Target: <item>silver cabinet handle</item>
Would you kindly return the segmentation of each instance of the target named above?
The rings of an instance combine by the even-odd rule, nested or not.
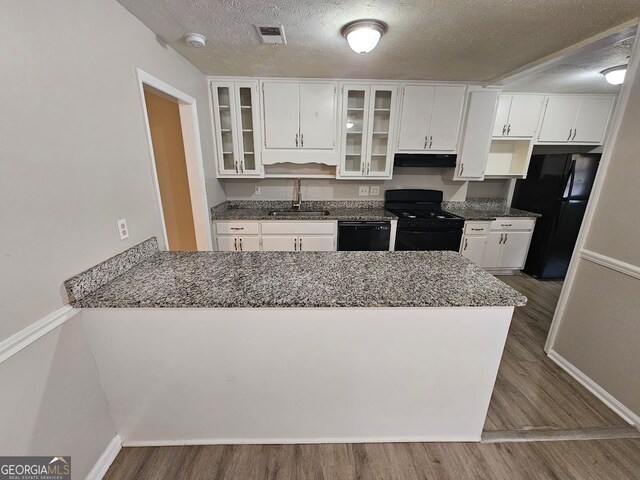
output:
[[[239,165],[240,173],[243,173],[244,170],[243,161],[239,161]]]
[[[429,150],[430,149],[431,149],[433,141],[433,136],[430,136]]]
[[[427,149],[428,143],[428,136],[425,136],[424,146],[423,149]]]
[[[508,131],[506,132],[508,137],[510,134],[511,126],[512,125],[508,124],[507,130]]]
[[[501,224],[502,227],[508,227],[512,226],[512,224]]]
[[[300,238],[299,241],[299,251],[302,251],[303,249],[302,238]]]
[[[462,163],[461,162],[459,175],[462,175],[464,170],[464,164]]]
[[[298,241],[298,240],[296,237],[294,240],[294,251],[297,251],[298,249],[298,245],[297,247]]]
[[[234,238],[234,250],[238,251],[236,250],[238,250],[237,242],[237,238]]]
[[[505,124],[503,125],[502,136],[506,136],[507,125]]]
[[[296,134],[295,137],[295,146],[298,147],[298,134]]]
[[[508,239],[508,233],[505,233],[505,238],[503,243],[506,244]]]
[[[370,173],[370,163],[368,163],[366,169],[366,174],[369,175]]]
[[[302,149],[304,146],[304,138],[302,133],[300,136],[300,145]]]
[[[361,174],[364,175],[365,173],[365,164],[362,160],[361,165]]]
[[[466,237],[465,240],[463,251],[466,251],[468,243],[468,239]]]
[[[573,135],[571,139],[573,141],[575,138],[577,133],[577,129],[574,129],[574,131]]]
[[[504,234],[501,234],[501,235],[500,239],[499,244],[503,244],[502,243],[504,239]]]
[[[570,129],[569,135],[567,139],[568,142],[570,140],[572,135],[573,129]]]
[[[230,227],[230,230],[237,230],[239,231],[244,230],[244,227]]]
[[[485,229],[482,228],[471,228],[472,231],[481,231]]]
[[[235,169],[236,173],[240,173],[239,172],[238,162],[236,160],[235,165]]]

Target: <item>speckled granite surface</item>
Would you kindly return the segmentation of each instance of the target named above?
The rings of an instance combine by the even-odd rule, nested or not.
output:
[[[479,221],[484,220],[494,220],[499,217],[539,217],[542,215],[535,213],[521,210],[507,206],[505,199],[497,198],[470,198],[463,202],[442,202],[442,208],[443,210],[468,220],[475,220]]]
[[[148,308],[283,307],[441,307],[464,306],[522,306],[527,302],[525,297],[456,252],[433,251],[429,252],[246,252],[239,253],[207,252],[160,252],[115,279],[95,292],[74,303],[75,308]]]
[[[81,299],[90,293],[103,286],[118,276],[129,270],[137,264],[158,253],[159,249],[157,238],[152,237],[105,261],[65,281],[64,285],[71,303]]]
[[[384,209],[384,201],[302,201],[302,211],[315,211],[328,210],[331,214],[323,216],[309,216],[299,217],[273,216],[268,213],[273,210],[291,210],[291,201],[227,201],[211,209],[211,220],[292,220],[296,221],[305,220],[331,220],[372,221],[393,220],[397,217]]]

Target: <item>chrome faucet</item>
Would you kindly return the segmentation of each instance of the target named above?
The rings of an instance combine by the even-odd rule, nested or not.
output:
[[[299,211],[301,210],[302,201],[301,188],[301,179],[299,178],[295,180],[294,189],[294,196],[292,206],[293,209]]]

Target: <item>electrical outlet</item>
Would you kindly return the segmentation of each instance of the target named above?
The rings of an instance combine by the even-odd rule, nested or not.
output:
[[[254,194],[256,195],[260,195],[261,193],[261,187],[256,185],[254,188]]]
[[[373,196],[379,196],[380,192],[380,187],[378,186],[371,186],[370,189],[370,195]]]
[[[359,186],[359,196],[369,196],[369,186]]]
[[[124,240],[128,238],[129,238],[129,233],[127,223],[125,218],[117,220],[118,229],[120,238],[120,240]]]

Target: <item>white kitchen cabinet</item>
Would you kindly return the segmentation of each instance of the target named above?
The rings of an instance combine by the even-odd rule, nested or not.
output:
[[[331,251],[335,250],[335,241],[333,236],[315,236],[305,235],[297,236],[287,235],[277,236],[265,235],[262,239],[262,247],[263,251]]]
[[[483,266],[483,262],[487,240],[487,235],[464,235],[462,239],[460,251],[461,254],[478,265]]]
[[[482,265],[487,269],[519,270],[523,268],[526,260],[535,222],[533,219],[503,218],[499,218],[491,223],[491,230],[487,235],[486,245]]]
[[[260,247],[259,236],[218,236],[217,240],[218,250],[226,252],[233,251],[259,251]]]
[[[455,152],[457,146],[461,120],[465,97],[466,87],[460,86],[405,85],[403,89],[401,113],[397,147],[396,152]]]
[[[483,89],[479,90],[470,90],[467,103],[467,111],[465,119],[463,136],[454,176],[454,180],[479,180],[483,179],[491,145],[491,133],[499,90],[495,89]]]
[[[602,144],[614,104],[615,97],[610,95],[594,95],[588,96],[566,95],[555,95],[547,97],[544,114],[537,143],[544,143],[561,144],[565,143],[588,144]]]
[[[539,121],[544,101],[544,96],[540,95],[531,95],[522,94],[518,95],[500,95],[493,130],[493,137],[508,137],[529,138],[534,137]]]
[[[260,131],[258,108],[258,81],[236,81],[234,82],[211,82],[214,119],[214,134],[216,147],[218,176],[223,177],[252,176],[262,176]]]
[[[577,143],[596,143],[600,144],[603,142],[605,133],[613,107],[614,101],[614,97],[585,97],[581,100],[574,127],[574,132],[571,141]]]
[[[341,160],[338,173],[338,178],[390,178],[393,164],[393,145],[391,137],[394,131],[397,87],[393,85],[346,84],[342,86],[342,149]]]
[[[332,82],[273,82],[263,82],[264,128],[264,145],[266,149],[303,149],[312,150],[333,149],[335,145],[336,117],[336,84]]]

